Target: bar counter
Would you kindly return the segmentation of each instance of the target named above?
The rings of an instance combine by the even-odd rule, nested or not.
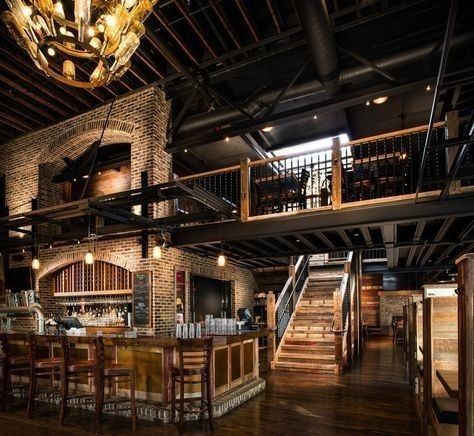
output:
[[[249,331],[229,336],[214,336],[214,340],[211,365],[212,394],[216,416],[220,416],[263,390],[266,382],[259,378],[259,338],[269,335],[267,331]],[[134,365],[136,373],[136,398],[149,404],[155,404],[168,410],[170,402],[170,368],[177,363],[178,354],[176,350],[177,342],[176,338],[153,336],[140,336],[136,338],[125,337],[121,334],[103,334],[106,350],[106,359],[116,364]],[[93,351],[91,341],[93,334],[67,336],[71,345],[70,355],[72,359],[84,360],[93,358]],[[91,382],[84,378],[76,383],[75,389],[80,392],[90,392]],[[61,356],[60,343],[47,350],[42,350],[45,356]],[[118,390],[110,391],[111,394],[129,396],[129,386],[123,383]],[[18,353],[27,353],[26,344],[17,341]],[[196,391],[186,390],[185,395],[190,396],[198,395],[200,385],[193,385]],[[159,417],[167,422],[166,415]]]

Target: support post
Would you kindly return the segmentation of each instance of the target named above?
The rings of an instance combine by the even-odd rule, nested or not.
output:
[[[247,222],[250,214],[250,170],[249,166],[250,160],[249,158],[242,158],[240,161],[240,183],[241,188],[240,197],[240,217],[242,222]]]
[[[296,273],[295,262],[295,258],[293,255],[290,260],[289,271],[289,277],[291,277],[292,287],[292,289],[294,289],[296,282]],[[296,297],[295,293],[293,293],[292,302],[292,306],[293,311],[296,305]]]
[[[335,136],[332,141],[332,178],[331,183],[332,205],[334,210],[340,209],[342,201],[342,172],[341,159],[340,140],[338,136]]]
[[[141,235],[141,254],[143,259],[148,258],[148,251],[149,235],[148,230],[142,230]],[[141,171],[141,188],[144,188],[148,186],[148,171]],[[148,210],[148,203],[146,202],[141,205],[141,215],[147,219],[149,215]]]
[[[458,271],[458,357],[459,361],[458,365],[459,401],[459,435],[462,436],[474,435],[474,344],[472,336],[474,329],[474,253],[470,253],[460,257],[456,262]]]
[[[362,336],[361,313],[361,281],[362,259],[362,254],[360,251],[355,254],[354,258],[355,264],[354,268],[355,290],[354,298],[355,316],[354,321],[355,325],[354,344],[354,351],[356,356],[360,355],[362,348]]]
[[[353,296],[352,294],[353,288],[350,277],[351,269],[351,262],[345,262],[344,267],[344,272],[349,274],[348,282],[348,286],[346,290],[347,295],[349,300],[348,305],[348,311],[347,316],[348,322],[346,328],[347,328],[346,341],[347,359],[347,363],[352,363],[353,359],[353,347],[352,324],[353,302]],[[344,318],[341,322],[344,323]]]
[[[446,113],[446,118],[445,116],[446,124],[446,139],[451,139],[459,137],[459,116],[457,110],[453,110]],[[452,165],[455,160],[459,147],[460,146],[455,146],[451,147],[446,147],[446,174],[449,175],[450,171]],[[453,180],[450,185],[449,190],[449,195],[453,194],[457,194],[461,192],[461,185],[459,180]]]
[[[276,351],[276,334],[275,336],[276,328],[276,301],[274,292],[269,292],[267,296],[267,305],[266,309],[267,311],[267,328],[269,332],[267,342],[267,357],[268,367],[271,368],[271,364],[275,357]]]

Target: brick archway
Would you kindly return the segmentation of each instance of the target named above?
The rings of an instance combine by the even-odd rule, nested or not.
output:
[[[37,158],[38,165],[52,162],[58,171],[65,165],[61,158],[67,157],[71,159],[75,159],[81,155],[91,144],[99,138],[106,122],[105,118],[89,121],[69,129],[43,148],[40,152]],[[123,142],[132,142],[132,133],[134,128],[133,124],[125,121],[114,119],[109,120],[109,121],[102,140],[102,146],[114,143]]]
[[[41,280],[41,279],[67,265],[82,261],[84,258],[84,251],[77,251],[75,252],[69,252],[58,255],[49,262],[42,265],[37,275],[37,281]],[[94,256],[96,260],[103,261],[123,268],[129,271],[134,271],[134,264],[128,259],[123,256],[105,251],[97,250]]]

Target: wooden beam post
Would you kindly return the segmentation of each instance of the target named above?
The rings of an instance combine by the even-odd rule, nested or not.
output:
[[[267,328],[269,332],[267,340],[267,356],[268,368],[272,368],[272,363],[275,357],[276,351],[276,334],[275,336],[276,328],[276,301],[275,294],[270,291],[267,295],[267,304],[266,308],[267,312]]]
[[[340,140],[338,136],[333,138],[332,147],[332,176],[331,185],[332,205],[334,210],[340,209],[342,201],[342,166],[341,157]]]
[[[459,383],[459,436],[470,436],[474,434],[474,342],[472,337],[474,330],[474,253],[470,253],[460,257],[456,262],[458,271],[458,355],[459,361],[458,365]]]
[[[459,137],[459,116],[457,110],[453,110],[446,113],[446,139],[451,139]],[[459,146],[455,146],[446,148],[446,170],[448,175],[452,164],[456,156]],[[449,194],[457,194],[461,192],[461,185],[459,180],[454,180],[451,184],[449,188]]]
[[[241,222],[247,222],[250,214],[250,170],[249,166],[250,160],[249,158],[241,158],[240,163],[240,184],[241,188],[240,197],[240,212]]]
[[[432,298],[425,298],[423,302],[423,413],[423,436],[429,436],[429,427],[431,412],[432,382],[433,371],[432,366],[432,345],[431,330]]]

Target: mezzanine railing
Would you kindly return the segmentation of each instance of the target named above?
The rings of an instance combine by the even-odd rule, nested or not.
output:
[[[405,196],[416,192],[422,149],[427,132],[427,126],[421,126],[339,144],[339,137],[334,139],[331,147],[310,152],[255,161],[242,160],[240,164],[220,170],[179,178],[178,181],[188,184],[196,184],[230,205],[243,222],[252,217],[328,207],[338,209],[344,204],[384,198]],[[420,192],[438,191],[447,177],[445,148],[434,149],[425,168],[424,179],[432,182],[423,184]],[[191,199],[180,199],[175,206],[178,213],[206,212],[206,207]],[[445,122],[434,124],[433,140],[437,143],[444,141]],[[473,180],[463,179],[462,186],[468,186]],[[207,222],[223,219],[214,214]],[[467,161],[474,160],[471,150],[466,157]]]

